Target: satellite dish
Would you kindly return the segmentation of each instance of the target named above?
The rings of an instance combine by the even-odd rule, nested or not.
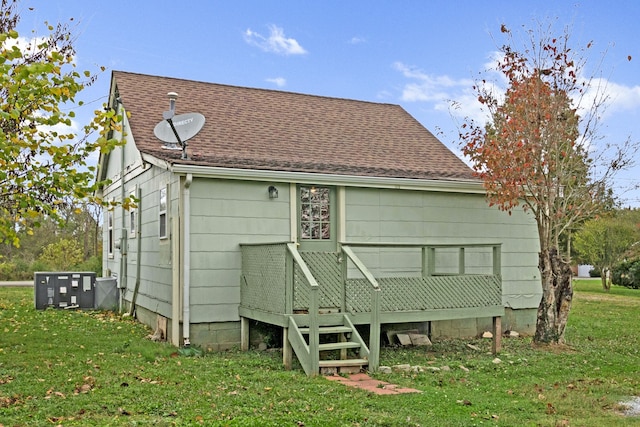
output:
[[[192,138],[201,130],[205,123],[205,117],[199,113],[186,113],[184,114],[176,115],[170,118],[177,133],[180,139],[180,142],[177,138],[170,124],[166,119],[161,121],[155,126],[154,131],[155,136],[162,141],[168,144],[167,148],[171,148],[180,149],[180,144],[181,144]]]

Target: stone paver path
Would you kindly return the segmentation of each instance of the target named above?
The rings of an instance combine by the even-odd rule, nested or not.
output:
[[[349,375],[348,377],[336,375],[327,376],[326,378],[331,381],[335,381],[351,387],[359,388],[379,395],[386,395],[410,393],[421,393],[421,391],[416,389],[399,387],[399,386],[382,381],[376,380],[363,373]]]

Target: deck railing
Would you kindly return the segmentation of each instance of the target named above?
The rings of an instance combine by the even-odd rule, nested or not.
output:
[[[380,299],[381,289],[377,281],[367,268],[356,255],[348,245],[341,245],[342,252],[356,267],[365,278],[370,286],[371,298],[371,318],[369,323],[370,327],[369,348],[370,352],[369,357],[369,368],[374,371],[378,369],[379,361],[380,335],[381,330],[380,319]],[[348,274],[348,263],[343,262],[343,282],[346,286]],[[346,287],[344,285],[345,293],[344,304],[346,307]]]
[[[319,340],[318,312],[335,310],[350,314],[358,324],[366,323],[370,324],[370,369],[378,366],[381,323],[439,320],[474,317],[502,317],[501,244],[438,244],[341,242],[339,252],[298,252],[296,243],[288,242],[273,243],[241,245],[242,259],[241,307],[245,313],[255,312],[257,319],[266,319],[286,327],[284,317],[297,313],[309,312],[309,349],[318,348]],[[312,366],[317,366],[318,361],[315,353],[315,359],[311,359]],[[403,269],[398,270],[396,264],[404,264]]]
[[[335,309],[343,312],[364,313],[425,310],[434,308],[477,307],[501,304],[501,244],[445,244],[431,245],[407,243],[370,243],[345,242],[341,244],[341,251],[336,253],[317,253],[299,252],[294,243],[286,242],[260,244],[241,244],[242,263],[241,307],[268,313],[287,315],[311,309],[312,300],[322,309]],[[389,257],[393,263],[394,258],[415,258],[416,250],[421,259],[412,260],[413,264],[419,264],[411,271],[395,272],[384,268],[380,259]],[[378,259],[377,265],[366,260],[373,252]],[[402,255],[391,255],[395,249],[403,251]],[[425,283],[434,286],[431,290],[423,289]]]

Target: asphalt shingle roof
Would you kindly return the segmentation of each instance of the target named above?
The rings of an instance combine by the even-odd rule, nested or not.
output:
[[[129,123],[137,147],[140,151],[175,164],[181,163],[217,167],[304,172],[345,175],[426,179],[473,179],[471,169],[400,106],[279,91],[239,87],[180,79],[114,71],[112,81],[125,108],[130,115]],[[206,122],[201,131],[189,141],[188,151],[190,159],[181,161],[181,152],[163,149],[162,144],[153,133],[154,126],[162,120],[162,112],[168,110],[167,92],[178,92],[176,114],[196,112],[204,115]]]

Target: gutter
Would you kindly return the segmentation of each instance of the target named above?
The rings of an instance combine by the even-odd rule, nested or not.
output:
[[[175,164],[169,167],[172,172],[181,175],[190,174],[197,177],[257,181],[270,181],[286,183],[326,185],[353,187],[396,189],[478,194],[486,194],[482,181],[473,179],[418,179],[326,174],[320,173],[295,172],[248,169],[240,169],[202,166],[183,164]],[[144,159],[149,162],[148,156]]]
[[[183,242],[183,326],[183,342],[184,346],[190,346],[190,188],[193,179],[193,175],[188,173],[184,182],[183,193],[183,225],[184,229]]]

